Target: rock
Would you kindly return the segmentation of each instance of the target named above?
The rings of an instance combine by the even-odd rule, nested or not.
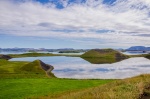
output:
[[[12,58],[8,55],[0,55],[0,59],[3,59],[8,60]]]

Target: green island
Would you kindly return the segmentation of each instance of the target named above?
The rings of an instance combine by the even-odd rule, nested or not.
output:
[[[66,51],[59,51],[59,53],[80,53],[80,51],[76,50],[70,50]]]
[[[0,95],[0,99],[9,99],[11,96],[11,99],[126,99],[124,98],[131,99],[149,99],[150,97],[150,74],[145,74],[130,78],[124,79],[69,79],[57,78],[51,71],[53,70],[53,66],[46,64],[39,60],[36,60],[32,62],[14,61],[8,61],[6,57],[7,56],[2,58],[1,56],[0,63],[0,90],[1,94]],[[111,63],[132,57],[145,57],[149,59],[150,59],[150,55],[148,53],[147,55],[127,56],[120,53],[111,49],[107,49],[99,50],[93,49],[95,50],[91,50],[80,56],[77,56],[89,61],[91,63],[97,64],[102,63]],[[11,58],[16,57],[28,57],[49,56],[60,56],[58,55],[46,53],[28,53],[26,54],[13,54],[9,55]]]
[[[119,52],[112,49],[93,49],[87,52],[82,55],[81,54],[81,58],[82,58],[91,63],[96,64],[111,63],[117,62],[122,60],[125,59],[129,58],[130,57]]]

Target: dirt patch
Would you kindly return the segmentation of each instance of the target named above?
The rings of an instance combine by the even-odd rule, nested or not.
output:
[[[116,61],[120,61],[128,58],[127,57],[127,56],[124,55],[120,53],[116,53],[115,56]]]
[[[143,93],[140,98],[141,99],[150,99],[150,84],[149,86],[145,88]]]
[[[0,55],[0,59],[3,59],[8,60],[12,58],[8,55]]]

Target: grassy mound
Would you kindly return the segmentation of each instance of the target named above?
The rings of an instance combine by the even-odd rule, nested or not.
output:
[[[82,55],[81,54],[81,58],[85,59],[86,60],[91,63],[96,64],[107,63],[111,63],[120,61],[124,59],[128,58],[128,56],[121,53],[112,49],[93,49],[87,52]]]
[[[148,74],[146,75],[142,75],[135,77],[127,79],[115,81],[111,83],[103,85],[104,86],[101,86],[89,89],[83,90],[84,91],[73,92],[66,95],[63,95],[57,98],[58,99],[150,99],[150,73],[148,76]]]
[[[39,60],[35,60],[35,61],[29,63],[21,67],[20,69],[23,71],[35,73],[45,73],[44,69],[43,71],[40,64],[40,61]]]
[[[0,76],[1,78],[3,74],[8,74],[10,76],[12,74],[16,74],[21,73],[20,67],[28,63],[29,62],[21,62],[13,61],[13,62],[5,60],[6,59],[0,59]]]
[[[50,77],[54,77],[56,76],[52,73],[51,72],[53,69],[53,67],[42,62],[43,61],[37,60],[36,60],[32,62],[24,62],[18,61],[20,62],[16,61],[9,61],[2,59],[0,59],[0,78],[47,78],[47,76]]]
[[[45,74],[46,72],[47,76],[51,77],[55,77],[53,73],[50,72],[54,69],[53,66],[51,66],[47,64],[46,64],[43,62],[39,60],[35,60],[35,61],[29,63],[25,65],[20,68],[21,70],[26,72],[29,73],[43,74]]]

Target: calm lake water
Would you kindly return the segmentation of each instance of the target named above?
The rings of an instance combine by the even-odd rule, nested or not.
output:
[[[51,57],[34,57],[18,58],[14,58],[9,61],[33,61],[37,59],[39,59],[46,63],[51,65],[54,66],[54,70],[52,71],[57,77],[62,78],[73,78],[84,79],[88,78],[95,79],[121,79],[131,77],[145,73],[150,73],[150,60],[147,59],[142,57],[131,58],[118,62],[111,64],[91,64],[83,59],[78,57],[72,57],[58,56],[55,56]]]
[[[76,53],[65,53],[53,52],[39,51],[36,53],[48,53],[57,54],[70,55],[79,55],[84,54],[84,52]],[[0,54],[5,54],[3,55],[12,54],[20,54],[29,53],[33,53],[31,52],[27,52],[21,51],[23,52],[19,51],[0,51]]]

